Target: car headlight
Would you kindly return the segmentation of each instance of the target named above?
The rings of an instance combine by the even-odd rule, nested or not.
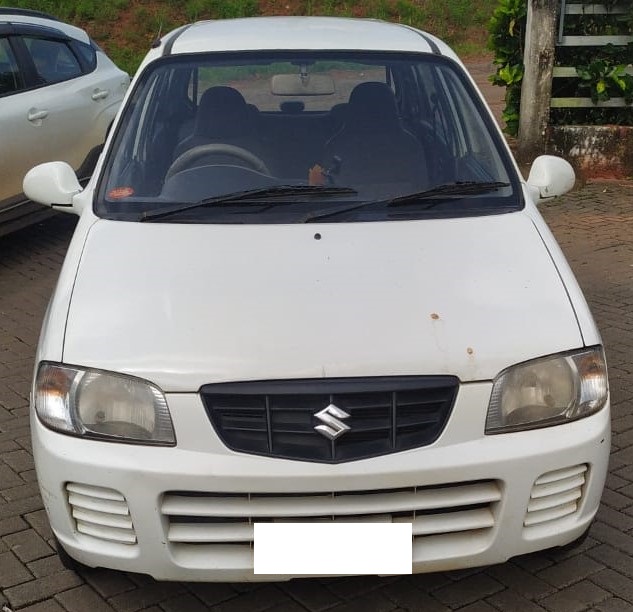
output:
[[[41,363],[36,377],[34,393],[36,413],[42,423],[55,431],[72,435],[115,441],[157,445],[175,445],[175,435],[165,397],[159,388],[141,379],[120,374],[47,363]]]
[[[604,354],[601,346],[538,359],[514,366],[501,373],[494,382],[486,422],[485,434],[494,434],[552,426],[589,416],[597,412],[605,405],[608,395],[608,383]]]

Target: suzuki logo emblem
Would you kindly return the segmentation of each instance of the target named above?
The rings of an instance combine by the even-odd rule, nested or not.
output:
[[[349,414],[332,403],[325,408],[313,415],[323,423],[315,426],[314,429],[331,440],[334,440],[351,429],[350,427],[340,420],[350,418]]]

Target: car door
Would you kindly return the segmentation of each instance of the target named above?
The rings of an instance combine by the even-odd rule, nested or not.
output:
[[[80,166],[88,152],[84,146],[85,133],[90,133],[95,113],[91,75],[85,75],[79,58],[73,51],[68,40],[36,36],[24,34],[20,37],[20,41],[24,46],[35,69],[35,83],[37,96],[29,101],[33,102],[22,107],[23,121],[37,137],[37,146],[30,151],[32,165],[46,161],[61,160],[68,162],[75,170]]]
[[[33,92],[28,92],[23,71],[20,66],[14,45],[7,29],[0,25],[0,132],[1,136],[0,141],[0,204],[9,202],[23,190],[21,185],[24,169],[28,164],[29,150],[37,144],[37,132],[33,130],[25,130],[26,124],[24,108],[32,106],[35,102]]]

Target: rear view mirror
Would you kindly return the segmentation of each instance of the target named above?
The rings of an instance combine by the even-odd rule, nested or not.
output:
[[[543,155],[536,158],[532,164],[527,182],[528,186],[538,191],[540,200],[556,197],[565,194],[573,188],[575,181],[575,173],[571,165],[565,160],[557,156]]]
[[[335,92],[335,87],[334,82],[331,76],[322,74],[280,74],[272,76],[271,83],[271,94],[281,96],[307,96],[330,95]]]

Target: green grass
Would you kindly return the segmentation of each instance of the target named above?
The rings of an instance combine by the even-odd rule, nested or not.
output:
[[[262,15],[262,6],[267,6],[270,14],[329,15],[376,18],[415,26],[435,34],[449,43],[460,53],[476,54],[485,52],[488,21],[498,0],[293,0],[262,3],[258,0],[131,0],[17,0],[0,1],[0,5],[41,10],[84,28],[107,52],[116,63],[129,72],[133,73],[155,37],[185,23],[201,19],[220,19]],[[279,6],[271,12],[270,6]]]

